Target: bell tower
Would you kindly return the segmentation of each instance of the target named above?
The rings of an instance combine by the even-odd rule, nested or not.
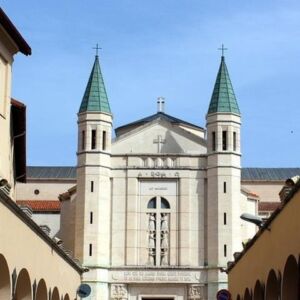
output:
[[[92,290],[92,294],[95,299],[108,299],[108,286],[99,279],[106,275],[105,268],[109,267],[110,263],[110,225],[111,189],[110,185],[111,169],[111,146],[112,124],[112,115],[100,67],[98,54],[97,53],[94,63],[78,113],[78,139],[77,162],[77,183],[75,233],[75,257],[79,259],[84,266],[91,270],[83,276],[83,281],[91,284]]]
[[[221,267],[226,267],[227,261],[233,260],[233,253],[241,249],[240,209],[241,195],[241,164],[240,133],[241,119],[240,112],[233,89],[225,61],[223,45],[222,52],[221,61],[206,118],[207,124],[207,223],[207,247],[208,281],[215,283],[210,283],[208,287],[209,299],[214,299],[217,290],[227,287],[227,276],[219,271]]]

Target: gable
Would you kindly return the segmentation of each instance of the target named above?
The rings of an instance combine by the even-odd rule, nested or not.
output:
[[[138,154],[156,154],[160,153],[165,154],[206,154],[206,141],[202,138],[190,132],[161,119],[157,119],[157,120],[139,127],[115,139],[112,144],[112,154],[129,154],[133,153]]]

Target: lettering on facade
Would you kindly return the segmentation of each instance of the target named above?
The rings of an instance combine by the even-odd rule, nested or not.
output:
[[[113,281],[128,282],[180,282],[182,283],[197,282],[199,278],[199,272],[181,271],[140,271],[118,271],[112,272],[111,277]]]
[[[180,176],[179,172],[170,172],[156,171],[153,171],[149,172],[140,172],[138,173],[138,177],[149,177],[158,178],[175,177],[180,177]]]

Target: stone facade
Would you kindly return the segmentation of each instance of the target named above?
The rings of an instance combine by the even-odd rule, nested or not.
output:
[[[220,269],[226,267],[227,261],[233,259],[233,253],[242,249],[242,240],[254,234],[256,228],[243,224],[239,217],[243,209],[253,212],[257,211],[257,203],[241,193],[240,136],[240,115],[233,113],[212,113],[207,116],[207,130],[173,117],[161,111],[147,119],[126,125],[116,130],[116,138],[111,140],[112,128],[112,115],[106,112],[81,110],[78,116],[78,156],[76,193],[67,201],[63,201],[62,210],[62,224],[68,224],[63,216],[75,221],[73,227],[62,226],[60,236],[65,242],[65,246],[72,249],[75,254],[90,271],[83,275],[83,281],[91,285],[92,293],[89,299],[198,299],[215,299],[216,291],[227,286],[227,276]],[[85,106],[89,106],[87,94],[85,92]],[[224,149],[224,132],[226,132],[226,146]]]

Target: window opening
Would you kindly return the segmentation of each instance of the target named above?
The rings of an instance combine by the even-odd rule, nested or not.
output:
[[[156,207],[156,198],[152,198],[148,203],[147,209],[148,208],[155,209]]]
[[[228,224],[227,223],[227,215],[228,214],[224,213],[224,225]]]
[[[148,264],[155,266],[169,265],[169,234],[170,214],[167,209],[170,209],[170,205],[168,201],[164,198],[160,197],[156,197],[151,199],[148,203],[147,208],[151,211],[147,213],[148,217]]]
[[[91,192],[94,192],[94,181],[91,181],[91,185],[90,187],[91,189],[90,188]]]
[[[81,146],[82,150],[85,150],[85,131],[83,130],[81,134],[81,138],[82,138],[81,142],[82,148]]]
[[[106,150],[106,131],[103,131],[102,134],[102,150]]]
[[[91,140],[91,149],[96,149],[96,130],[93,129],[91,133],[92,133]]]
[[[161,208],[164,209],[169,209],[170,207],[169,203],[165,198],[161,198]]]
[[[227,185],[225,181],[223,184],[223,192],[226,193],[227,193]]]
[[[89,244],[89,256],[92,256],[92,244]]]
[[[236,132],[233,132],[233,151],[236,151],[237,146],[236,139]]]
[[[222,131],[222,148],[223,150],[227,150],[227,131]]]
[[[212,133],[212,151],[216,151],[216,133],[214,130]]]
[[[93,224],[93,212],[90,212],[90,224]]]
[[[224,244],[224,257],[227,257],[227,246],[228,245]]]

